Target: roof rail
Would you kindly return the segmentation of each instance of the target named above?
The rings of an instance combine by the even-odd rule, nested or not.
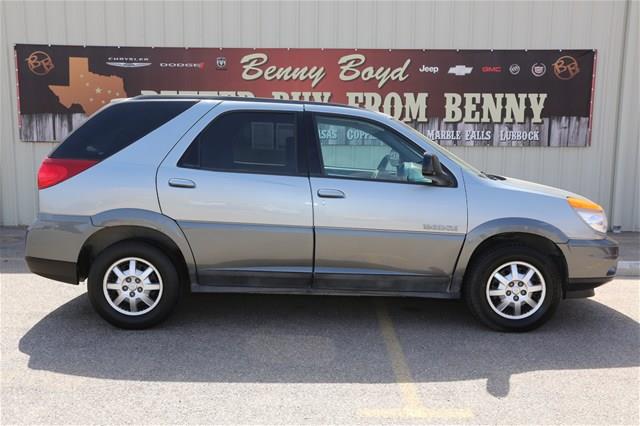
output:
[[[248,102],[281,103],[287,104],[310,105],[317,105],[334,106],[346,108],[361,109],[363,108],[342,104],[306,101],[288,100],[284,100],[271,98],[251,97],[218,96],[198,95],[176,94],[174,95],[139,95],[129,99],[134,100],[160,100],[164,99],[169,100],[173,99],[206,100],[231,101]]]

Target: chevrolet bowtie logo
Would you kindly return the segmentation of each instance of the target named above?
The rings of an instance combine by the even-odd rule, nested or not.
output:
[[[468,67],[464,65],[457,65],[453,67],[450,67],[448,72],[449,74],[453,74],[457,76],[463,76],[471,73],[473,69],[472,67]]]

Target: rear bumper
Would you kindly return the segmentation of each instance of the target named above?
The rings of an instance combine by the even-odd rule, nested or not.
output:
[[[599,240],[569,240],[567,244],[559,244],[564,255],[567,265],[568,280],[565,289],[566,297],[587,297],[595,295],[593,289],[615,278],[619,253],[618,243],[614,239],[607,238]]]
[[[78,277],[77,264],[80,252],[85,241],[96,229],[92,224],[89,217],[81,216],[39,214],[38,218],[28,229],[26,239],[25,258],[27,265],[31,272],[52,279],[68,283],[78,284]]]
[[[54,280],[72,284],[78,284],[77,269],[76,263],[56,260],[45,259],[26,256],[25,260],[30,271],[38,275]]]

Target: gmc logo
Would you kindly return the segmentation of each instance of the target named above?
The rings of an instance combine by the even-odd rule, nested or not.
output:
[[[500,66],[483,66],[480,70],[484,73],[501,73],[502,71],[502,67]]]

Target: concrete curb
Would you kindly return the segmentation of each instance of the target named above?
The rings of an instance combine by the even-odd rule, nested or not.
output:
[[[617,272],[617,276],[632,277],[640,277],[640,261],[618,261]]]

